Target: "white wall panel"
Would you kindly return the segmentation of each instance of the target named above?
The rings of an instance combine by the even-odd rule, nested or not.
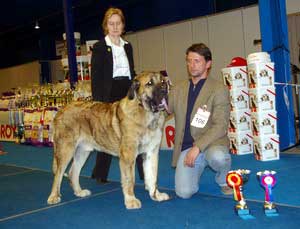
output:
[[[188,21],[164,27],[164,40],[165,44],[166,62],[166,66],[169,76],[173,83],[187,77],[186,65],[185,58],[185,52],[188,47],[192,45],[192,28],[191,21]]]
[[[298,0],[286,0],[286,8],[287,14],[299,13],[300,11],[300,1]]]
[[[256,39],[261,39],[260,29],[259,14],[258,6],[253,6],[255,7],[251,7],[242,9],[243,23],[244,40],[245,44],[244,43],[245,49],[245,58],[250,54],[256,52],[260,52],[261,50],[261,46],[253,45],[253,41]]]
[[[133,53],[135,69],[136,73],[139,73],[141,71],[140,68],[140,62],[139,53],[138,42],[137,33],[133,33],[135,34],[129,34],[124,36],[125,40],[129,41],[131,44],[133,49]]]
[[[8,68],[1,69],[0,72],[0,93],[11,89],[12,88],[22,87],[26,86],[39,85],[40,73],[40,65],[38,61],[34,61],[36,62],[32,62],[25,64],[16,66]]]
[[[245,56],[244,43],[243,27],[241,10],[233,11],[208,17],[209,44],[212,52],[213,61],[213,65],[211,75],[216,78],[222,80],[221,73],[221,69],[227,66],[230,62],[233,57],[240,56],[242,57]]]
[[[140,62],[140,69],[141,71],[150,70],[161,70],[165,69],[165,55],[163,37],[163,29],[161,28],[157,28],[149,30],[137,33],[138,42],[138,46]]]
[[[203,43],[209,46],[209,42],[208,25],[208,19],[207,17],[203,17],[198,19],[192,20],[192,39],[193,43]]]

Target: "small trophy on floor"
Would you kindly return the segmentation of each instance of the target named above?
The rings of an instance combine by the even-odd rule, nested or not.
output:
[[[266,171],[263,171],[257,172],[257,177],[259,181],[261,186],[265,189],[265,193],[264,210],[266,216],[270,216],[270,217],[279,215],[276,207],[274,203],[273,202],[273,197],[272,190],[276,184],[277,181],[275,176],[276,172],[274,171],[264,170]]]
[[[243,195],[242,189],[244,184],[249,180],[250,170],[240,169],[237,170],[229,171],[227,175],[226,179],[228,186],[232,187],[234,192],[234,199],[238,202],[235,206],[235,210],[237,214],[241,217],[250,216],[249,210]]]

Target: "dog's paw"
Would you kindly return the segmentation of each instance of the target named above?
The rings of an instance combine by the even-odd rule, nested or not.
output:
[[[137,209],[141,208],[141,203],[139,199],[138,201],[138,199],[134,197],[135,198],[131,198],[127,200],[125,200],[125,205],[127,209]]]
[[[85,190],[81,190],[77,192],[75,192],[75,195],[78,197],[85,197],[91,195],[91,191],[87,189],[83,189]]]
[[[161,202],[161,201],[165,201],[170,199],[169,195],[166,193],[162,193],[157,190],[156,190],[153,196],[150,197],[153,199],[153,200]]]
[[[49,205],[56,204],[61,202],[61,200],[60,196],[49,196],[48,200],[47,201],[47,202]]]

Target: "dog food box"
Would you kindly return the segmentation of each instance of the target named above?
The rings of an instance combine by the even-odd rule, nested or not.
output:
[[[222,70],[222,74],[224,83],[229,89],[230,90],[234,88],[248,88],[248,82],[247,71],[246,66],[241,66],[239,67],[231,67],[223,68]]]
[[[277,112],[275,111],[268,111],[264,112],[255,112],[251,113],[251,118],[253,135],[255,136],[268,135],[277,134]]]
[[[244,131],[250,131],[251,129],[251,114],[250,109],[244,109],[246,110],[242,110],[232,111],[230,112],[229,129],[228,128],[229,132]]]
[[[234,89],[230,90],[230,97],[231,111],[233,111],[249,109],[249,90],[246,88],[236,88],[238,89]]]
[[[254,154],[256,159],[262,161],[266,161],[277,160],[280,158],[279,143],[280,145],[279,139],[279,135],[275,134],[273,135],[266,135],[254,136],[253,138],[254,150]]]
[[[273,86],[269,86],[271,87],[252,88],[251,87],[249,91],[250,99],[250,108],[252,112],[271,111],[275,111],[276,107],[275,106],[275,96],[276,98],[275,87]]]
[[[274,64],[273,62],[269,62],[267,63],[254,63],[248,64],[248,74],[249,88],[255,88],[265,86],[273,86],[274,84]]]
[[[228,133],[228,135],[230,142],[230,150],[232,154],[242,155],[247,154],[253,153],[253,139],[252,132],[250,131],[238,131],[236,132],[232,132]]]

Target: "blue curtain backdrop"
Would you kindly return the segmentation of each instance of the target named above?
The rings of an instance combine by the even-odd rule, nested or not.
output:
[[[287,21],[285,0],[260,0],[259,3],[260,25],[262,42],[262,49],[270,54],[272,62],[275,62],[275,82],[284,83],[290,83],[291,79],[289,46],[288,39]],[[293,104],[292,91],[290,86],[276,85],[276,105],[278,121],[278,132],[280,136],[280,149],[282,150],[294,145],[296,144],[295,135],[295,122]]]

